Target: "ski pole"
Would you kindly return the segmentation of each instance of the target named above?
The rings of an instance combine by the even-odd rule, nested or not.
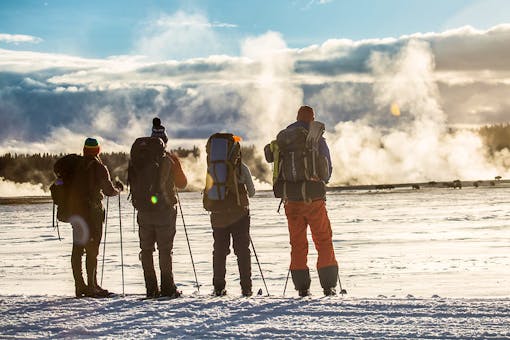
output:
[[[136,230],[135,227],[136,211],[135,207],[133,205],[133,233],[137,232],[134,230]]]
[[[122,289],[123,295],[125,295],[124,284],[124,273],[123,254],[123,248],[122,231],[121,212],[121,207],[120,192],[118,196],[119,208],[119,218],[120,238],[120,246],[121,258],[121,262],[122,282]]]
[[[260,274],[261,272],[261,277],[263,281],[267,294],[268,297],[270,295],[267,287],[266,283],[261,267],[256,251],[252,240],[251,236],[249,236],[253,251],[259,268]]]
[[[106,202],[105,222],[105,227],[103,243],[103,253],[102,260],[101,277],[100,284],[102,287],[103,282],[104,264],[105,260],[106,242],[107,231],[108,219],[109,202],[109,198],[107,195]]]
[[[185,222],[182,210],[182,208],[179,195],[177,190],[174,192],[176,192],[177,200],[182,220],[186,238],[189,251],[193,269],[196,283],[197,291],[200,292],[200,287],[197,276],[195,265],[193,258],[192,252],[189,239]]]
[[[290,268],[289,268],[286,279],[284,287],[283,296],[285,296],[286,288],[287,288],[287,284],[289,279],[290,273]]]
[[[339,270],[338,268],[337,277],[338,281],[340,290],[340,293],[343,297],[343,295],[348,293],[347,292],[345,289],[343,289],[340,278],[339,274]]]
[[[53,212],[52,221],[54,231],[56,227],[57,230],[57,233],[59,241],[61,241],[61,238],[59,230],[58,219],[55,225],[55,203],[53,203]]]
[[[340,293],[343,297],[343,295],[348,293],[347,292],[346,290],[342,288],[342,286],[340,278],[339,273],[337,273],[338,281],[339,283]]]

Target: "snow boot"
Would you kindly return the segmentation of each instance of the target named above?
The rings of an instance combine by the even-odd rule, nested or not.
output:
[[[327,288],[323,290],[325,296],[334,296],[336,295],[336,291],[335,288]]]
[[[310,289],[302,289],[304,290],[299,290],[299,296],[302,297],[310,296],[311,294],[309,290]]]
[[[182,294],[182,292],[176,289],[175,285],[173,289],[163,289],[162,287],[160,296],[174,299],[172,298],[177,298],[181,296]]]
[[[337,264],[332,266],[324,267],[318,269],[318,273],[321,286],[323,289],[325,297],[326,296],[336,295],[336,290],[335,290],[337,283],[338,272],[338,268]]]
[[[215,288],[214,293],[213,291],[213,295],[218,297],[223,296],[225,296],[227,293],[225,289],[223,288]]]
[[[161,278],[161,297],[168,297],[173,298],[178,297],[182,294],[180,293],[182,292],[178,291],[173,279],[173,277],[170,273],[170,275],[162,275]]]
[[[242,296],[247,297],[249,297],[253,295],[252,290],[250,289],[242,289]]]
[[[294,285],[296,290],[300,291],[300,296],[304,296],[301,293],[309,290],[311,282],[310,276],[309,269],[302,269],[300,270],[291,270],[291,274]]]
[[[76,298],[81,298],[86,296],[88,289],[88,288],[82,280],[82,283],[76,284],[75,287],[75,294]]]
[[[146,297],[149,298],[159,298],[161,294],[160,295],[160,290],[156,287],[155,289],[151,288],[152,289],[147,289],[146,293]]]

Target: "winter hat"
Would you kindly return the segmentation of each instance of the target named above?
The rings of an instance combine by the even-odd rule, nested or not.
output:
[[[84,144],[83,151],[84,156],[95,156],[99,154],[100,152],[100,146],[96,138],[88,138],[86,139]]]
[[[309,106],[304,105],[306,106],[301,106],[298,111],[297,118],[298,121],[302,121],[308,123],[309,123],[314,120],[315,117],[313,109]]]
[[[161,125],[161,120],[157,117],[156,116],[153,120],[153,125],[152,130],[151,137],[158,137],[162,139],[165,144],[167,143],[168,139],[168,137],[165,131],[165,127]]]

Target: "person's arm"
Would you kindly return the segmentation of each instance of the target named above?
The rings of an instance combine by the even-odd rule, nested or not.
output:
[[[321,137],[320,141],[319,139],[319,153],[327,158],[329,167],[329,175],[326,181],[326,183],[328,183],[330,178],[331,178],[332,172],[332,165],[329,148],[326,142],[324,137]]]
[[[170,159],[172,162],[171,170],[174,180],[175,186],[180,189],[184,189],[187,185],[187,179],[182,169],[181,164],[178,157],[174,154],[170,152]]]
[[[109,196],[115,196],[119,194],[119,192],[115,187],[111,180],[109,172],[105,165],[101,164],[98,164],[97,168],[100,187],[104,195]]]
[[[243,182],[246,186],[247,192],[249,197],[253,197],[255,194],[255,189],[250,170],[246,164],[242,163],[241,164],[241,182]]]

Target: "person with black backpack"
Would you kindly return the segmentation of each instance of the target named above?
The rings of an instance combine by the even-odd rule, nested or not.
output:
[[[226,272],[226,258],[230,251],[230,241],[232,237],[234,252],[237,258],[242,295],[247,297],[252,295],[250,239],[250,229],[249,198],[254,196],[255,190],[250,171],[247,165],[242,162],[241,158],[240,137],[227,133],[216,133],[209,137],[206,146],[208,167],[207,171],[206,184],[203,195],[203,204],[205,209],[211,212],[210,217],[213,233],[213,276],[214,296],[221,296],[226,295],[226,282],[225,278]]]
[[[297,121],[278,133],[276,140],[265,146],[266,161],[274,162],[273,190],[276,197],[282,199],[287,217],[291,248],[291,257],[290,270],[293,282],[300,296],[308,296],[311,282],[307,259],[308,250],[307,229],[309,225],[312,234],[312,238],[318,253],[317,266],[320,283],[326,296],[336,294],[336,282],[338,274],[338,267],[332,243],[332,229],[327,213],[325,200],[326,196],[325,184],[329,181],[332,170],[329,149],[323,136],[324,130],[324,124],[315,121],[315,114],[311,106],[301,106],[298,111]]]
[[[83,149],[83,157],[75,154],[66,155],[58,160],[54,165],[54,169],[57,179],[50,189],[54,201],[58,207],[57,216],[58,220],[71,223],[73,230],[73,244],[71,258],[71,262],[75,286],[75,297],[106,297],[111,294],[108,290],[101,288],[97,283],[97,258],[102,236],[102,227],[105,216],[105,211],[102,204],[103,195],[112,196],[118,195],[123,189],[122,183],[118,181],[114,184],[110,179],[109,171],[99,158],[100,146],[96,138],[86,138]],[[82,258],[84,251],[86,255],[87,284],[83,279],[82,270]]]
[[[140,258],[143,270],[147,297],[152,298],[164,297],[175,298],[181,295],[174,281],[172,269],[172,254],[174,238],[176,233],[176,218],[177,214],[176,205],[177,201],[176,188],[183,189],[187,186],[187,179],[183,171],[179,160],[176,155],[165,150],[168,137],[160,120],[157,116],[153,121],[151,137],[140,137],[133,143],[130,153],[130,160],[128,170],[128,179],[133,207],[138,210],[137,219],[139,227],[140,251]],[[161,285],[159,289],[154,264],[153,253],[157,244],[159,255],[159,266],[161,274]]]

